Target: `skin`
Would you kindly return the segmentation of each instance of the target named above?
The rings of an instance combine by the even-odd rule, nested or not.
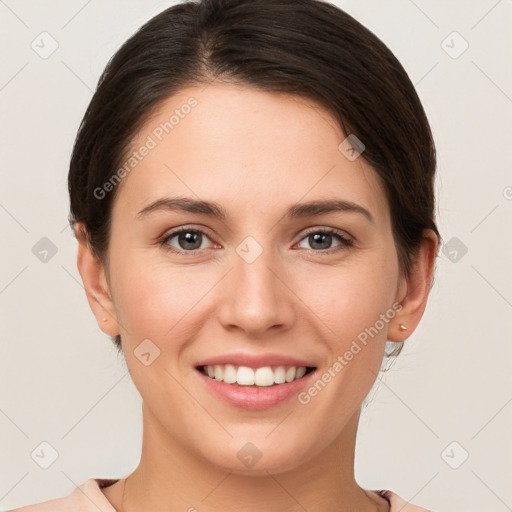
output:
[[[143,446],[140,464],[132,474],[102,491],[118,512],[178,510],[219,511],[387,511],[387,501],[358,485],[354,476],[354,451],[361,405],[378,375],[386,340],[401,341],[411,335],[423,315],[433,275],[437,238],[431,230],[425,230],[422,246],[410,277],[400,277],[388,205],[376,172],[360,157],[351,162],[337,147],[346,137],[330,113],[310,100],[236,85],[216,84],[189,87],[163,103],[134,140],[133,148],[139,148],[157,125],[193,96],[199,104],[121,181],[114,204],[107,265],[96,259],[78,229],[78,266],[91,308],[102,331],[111,336],[121,334],[126,362],[132,378],[143,399]],[[280,353],[315,361],[320,375],[347,351],[358,334],[374,324],[397,301],[402,308],[309,404],[300,404],[295,397],[264,411],[246,411],[226,404],[202,386],[194,366],[202,359],[230,352]],[[220,202],[230,216],[224,221],[201,214],[162,209],[138,221],[136,214],[155,199],[170,195]],[[292,220],[282,218],[287,207],[295,203],[329,198],[350,200],[370,210],[375,224],[355,212],[336,212]],[[158,242],[174,228],[184,226],[205,232],[194,254],[174,254]],[[343,246],[335,236],[323,245],[305,233],[308,228],[335,228],[355,241],[352,247]],[[235,250],[248,235],[257,240],[264,252],[250,265]],[[147,367],[133,353],[143,339],[150,339],[160,350],[160,355]],[[244,467],[236,454],[247,442],[253,443],[263,455],[253,467]],[[167,241],[167,246],[184,252],[188,248],[177,236]],[[409,328],[405,333],[399,329],[401,322]]]

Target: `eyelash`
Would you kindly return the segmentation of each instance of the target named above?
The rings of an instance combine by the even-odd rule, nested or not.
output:
[[[323,255],[329,255],[340,250],[346,249],[354,245],[354,240],[343,235],[340,231],[330,228],[320,229],[322,228],[315,228],[307,232],[306,232],[299,242],[300,242],[312,234],[335,235],[339,240],[342,245],[330,249],[320,250],[310,249],[310,251]],[[194,255],[202,249],[198,249],[187,251],[183,250],[179,250],[169,245],[168,241],[181,233],[186,232],[200,233],[208,238],[211,238],[204,231],[197,229],[186,227],[182,227],[167,234],[159,241],[163,249],[174,254],[182,255]]]

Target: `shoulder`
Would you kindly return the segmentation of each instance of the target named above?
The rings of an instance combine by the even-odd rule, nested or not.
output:
[[[388,490],[378,490],[377,493],[387,499],[391,505],[390,512],[432,512],[431,510],[420,507],[412,504],[408,502],[392,491]]]
[[[68,496],[51,500],[42,503],[30,505],[8,511],[9,512],[97,512],[100,510],[103,512],[116,512],[103,493],[101,489],[116,482],[117,480],[91,478],[74,489]]]

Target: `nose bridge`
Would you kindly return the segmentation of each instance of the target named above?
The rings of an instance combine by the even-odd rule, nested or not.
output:
[[[237,246],[233,258],[233,269],[230,273],[230,283],[227,288],[221,315],[221,319],[225,326],[236,325],[245,331],[256,334],[275,326],[284,326],[292,322],[293,310],[290,300],[290,293],[279,277],[281,266],[279,256],[270,244],[263,246],[253,236],[248,236]]]

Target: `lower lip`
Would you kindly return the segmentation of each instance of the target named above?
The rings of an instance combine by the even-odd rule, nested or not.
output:
[[[195,369],[201,379],[208,388],[218,396],[231,405],[248,410],[260,410],[276,406],[297,394],[305,387],[309,384],[316,371],[312,371],[301,378],[288,383],[264,387],[243,386],[236,384],[231,384],[208,377],[200,370]]]

